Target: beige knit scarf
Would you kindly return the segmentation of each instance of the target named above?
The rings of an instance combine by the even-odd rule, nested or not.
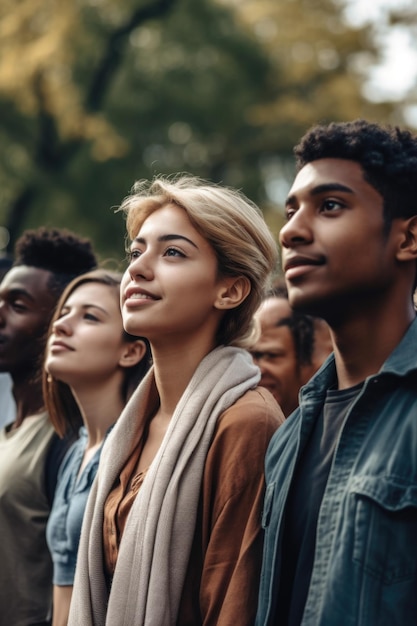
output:
[[[68,626],[172,626],[176,621],[194,533],[202,478],[207,454],[218,417],[259,381],[259,371],[246,351],[232,347],[219,347],[205,357],[198,367],[177,406],[157,455],[151,465],[128,517],[120,547],[110,595],[108,595],[103,569],[102,528],[104,503],[131,450],[133,439],[145,425],[147,402],[154,384],[153,370],[150,371],[132,397],[107,440],[103,449],[98,473],[91,492],[84,519]]]

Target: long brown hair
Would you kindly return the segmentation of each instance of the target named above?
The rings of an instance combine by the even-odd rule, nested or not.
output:
[[[70,432],[77,432],[83,422],[80,410],[69,385],[49,375],[44,366],[43,371],[43,391],[45,406],[54,429],[61,438]],[[117,272],[101,269],[97,269],[79,276],[69,283],[60,298],[50,324],[48,336],[51,334],[54,322],[60,317],[63,308],[69,296],[80,286],[87,283],[97,283],[105,285],[114,290],[115,294],[119,299],[120,282],[122,275]],[[143,357],[135,366],[124,368],[125,378],[122,390],[123,400],[127,401],[150,367],[151,361],[151,354],[148,341],[144,338],[140,338],[146,346],[146,351]],[[130,334],[123,330],[123,340],[128,341],[137,341],[139,338]]]

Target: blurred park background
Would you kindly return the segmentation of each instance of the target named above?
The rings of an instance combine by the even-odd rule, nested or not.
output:
[[[377,14],[358,17],[354,0],[2,0],[0,10],[0,254],[10,251],[23,229],[40,225],[65,226],[92,238],[102,259],[124,260],[124,220],[115,210],[137,179],[150,178],[159,173],[187,172],[240,188],[260,205],[273,232],[277,234],[282,222],[282,204],[293,174],[292,147],[312,123],[360,118],[417,128],[417,100],[416,57],[411,55],[417,22],[417,3],[398,0]],[[390,54],[387,32],[410,42],[410,53],[404,55],[404,68],[409,82],[393,93],[395,75],[384,69]],[[375,0],[361,0],[358,6],[373,5]]]

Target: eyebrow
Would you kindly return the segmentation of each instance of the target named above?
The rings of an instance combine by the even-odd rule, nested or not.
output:
[[[12,298],[26,298],[31,301],[35,303],[35,299],[31,293],[25,289],[21,288],[11,288],[6,295],[7,297]]]
[[[323,193],[331,192],[336,191],[353,194],[355,192],[351,188],[340,183],[324,183],[315,187],[310,191],[311,195],[319,195]],[[285,204],[286,206],[294,204],[296,201],[296,194],[291,194],[293,195],[288,196]]]
[[[109,316],[109,312],[105,309],[99,305],[94,303],[87,303],[80,306],[83,311],[85,311],[91,308],[96,309],[102,312],[106,315]],[[62,314],[71,309],[71,305],[69,305],[65,303],[61,309],[60,312]]]
[[[166,242],[178,240],[183,240],[187,242],[197,249],[198,249],[198,247],[193,241],[186,237],[182,235],[174,234],[165,234],[167,235],[162,235],[157,238],[158,243],[159,242]],[[138,237],[133,241],[139,243],[146,244],[146,239],[141,237]]]

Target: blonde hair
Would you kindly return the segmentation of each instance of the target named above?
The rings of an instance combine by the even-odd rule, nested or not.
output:
[[[128,235],[131,241],[136,237],[144,221],[155,211],[169,204],[173,204],[184,209],[191,223],[213,248],[217,258],[219,276],[244,276],[249,279],[251,287],[250,293],[239,306],[226,312],[218,330],[217,343],[245,347],[249,345],[253,322],[253,316],[269,286],[269,281],[277,263],[277,246],[266,224],[259,208],[239,191],[212,183],[187,175],[178,175],[174,177],[157,177],[152,181],[139,181],[134,185],[131,195],[125,198],[119,209],[126,213],[126,223]]]

